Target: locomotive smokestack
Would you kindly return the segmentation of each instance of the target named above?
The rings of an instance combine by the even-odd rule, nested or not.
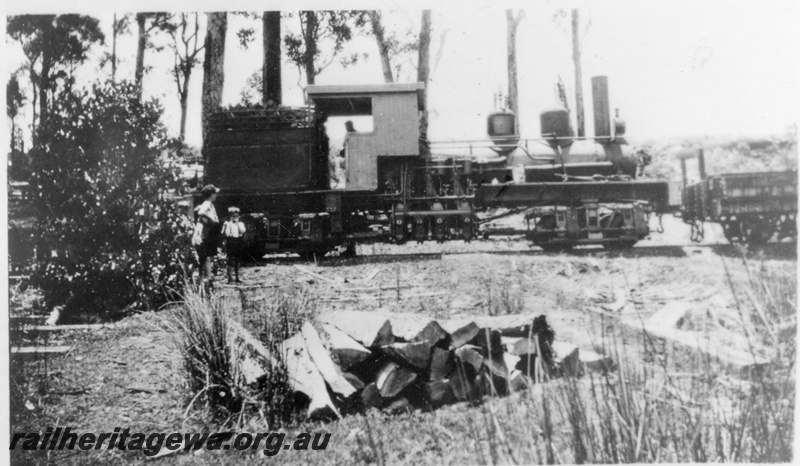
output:
[[[606,76],[591,77],[594,118],[594,132],[596,138],[611,137],[610,118],[610,113],[608,91],[608,84]]]

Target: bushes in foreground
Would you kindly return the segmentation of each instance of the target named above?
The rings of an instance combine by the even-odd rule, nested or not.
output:
[[[42,289],[46,307],[65,305],[65,315],[76,309],[102,314],[114,312],[127,307],[154,308],[169,298],[170,290],[179,291],[191,257],[191,246],[173,200],[167,194],[177,192],[179,180],[176,172],[163,157],[170,143],[160,120],[162,109],[156,101],[140,102],[135,86],[123,83],[99,85],[81,93],[63,92],[54,98],[52,111],[40,127],[36,145],[31,149],[32,171],[30,183],[36,209],[37,255],[31,275],[32,283]]]

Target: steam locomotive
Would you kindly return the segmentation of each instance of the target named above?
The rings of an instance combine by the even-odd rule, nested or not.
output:
[[[523,235],[544,249],[565,249],[582,244],[599,244],[611,248],[628,248],[649,234],[649,215],[674,209],[677,203],[665,181],[636,180],[637,162],[624,137],[625,125],[621,118],[610,119],[606,77],[592,77],[595,135],[589,139],[572,136],[568,112],[561,107],[541,111],[541,138],[523,140],[518,136],[516,115],[504,109],[487,116],[487,139],[430,143],[421,137],[419,103],[423,86],[420,82],[367,85],[309,85],[306,91],[311,105],[301,108],[248,108],[218,112],[209,116],[209,129],[204,150],[207,157],[205,181],[221,188],[216,204],[221,213],[231,204],[240,208],[249,226],[245,240],[249,254],[258,258],[269,252],[292,252],[307,257],[320,257],[339,247],[352,252],[356,243],[469,240],[496,234]],[[332,117],[371,116],[372,131],[347,133],[344,151],[346,181],[342,189],[330,188],[331,147],[325,124]],[[492,228],[500,217],[523,214],[526,228],[513,230]]]

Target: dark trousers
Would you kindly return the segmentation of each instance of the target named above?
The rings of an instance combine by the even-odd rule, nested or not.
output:
[[[238,283],[239,279],[239,266],[241,259],[243,244],[242,238],[229,238],[226,238],[227,270],[228,282],[233,281],[233,272],[235,272],[235,278]]]

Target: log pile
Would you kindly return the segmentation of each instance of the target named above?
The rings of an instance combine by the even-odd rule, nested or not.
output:
[[[555,377],[569,375],[578,376],[601,365],[583,366],[578,347],[553,341],[556,335],[543,316],[513,316],[514,321],[508,324],[499,319],[496,326],[488,319],[461,321],[437,321],[415,314],[385,314],[377,312],[341,311],[322,315],[314,326],[306,321],[301,331],[284,342],[281,347],[291,387],[308,398],[308,417],[313,418],[332,419],[373,408],[393,413],[418,409],[429,410],[457,402],[476,401],[486,396],[503,396]]]

